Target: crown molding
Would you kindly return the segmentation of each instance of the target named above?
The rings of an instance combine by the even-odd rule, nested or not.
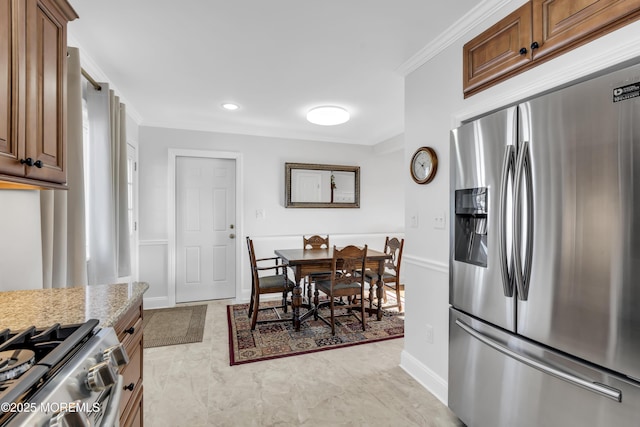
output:
[[[512,2],[512,0],[484,0],[462,17],[455,22],[432,41],[396,69],[396,72],[403,76],[406,76],[420,67],[459,39],[473,27],[495,13],[504,6]]]

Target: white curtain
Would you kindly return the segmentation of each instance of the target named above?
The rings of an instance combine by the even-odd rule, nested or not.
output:
[[[126,134],[124,106],[109,88],[108,84],[102,82],[100,91],[89,84],[85,86],[90,137],[88,147],[88,169],[86,190],[88,202],[89,240],[88,283],[93,284],[115,283],[119,277],[129,276],[130,272],[130,258],[127,204]]]
[[[68,48],[67,101],[67,158],[66,165],[68,190],[40,190],[43,273],[43,288],[54,288],[87,285],[86,253],[83,151],[81,70],[79,52],[77,48]]]

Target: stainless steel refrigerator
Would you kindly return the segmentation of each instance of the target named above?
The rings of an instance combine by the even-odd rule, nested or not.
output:
[[[449,406],[467,426],[640,426],[640,64],[571,85],[469,122],[451,132],[451,172]]]

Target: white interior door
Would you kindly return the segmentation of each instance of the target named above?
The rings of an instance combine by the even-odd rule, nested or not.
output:
[[[235,297],[235,235],[236,231],[235,220],[235,160],[224,159],[185,157],[176,157],[176,303]]]

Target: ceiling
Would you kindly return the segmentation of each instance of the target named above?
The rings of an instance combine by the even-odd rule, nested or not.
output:
[[[372,145],[404,133],[404,78],[399,68],[477,4],[477,0],[439,1],[411,0],[234,0],[69,0],[81,19],[69,23],[69,45],[80,47],[83,64],[90,63],[96,78],[107,78],[141,125],[235,133],[297,139]],[[307,110],[320,105],[339,105],[351,112],[350,122],[335,126],[320,126],[306,122]],[[241,106],[235,112],[220,108],[224,102],[232,102]]]

